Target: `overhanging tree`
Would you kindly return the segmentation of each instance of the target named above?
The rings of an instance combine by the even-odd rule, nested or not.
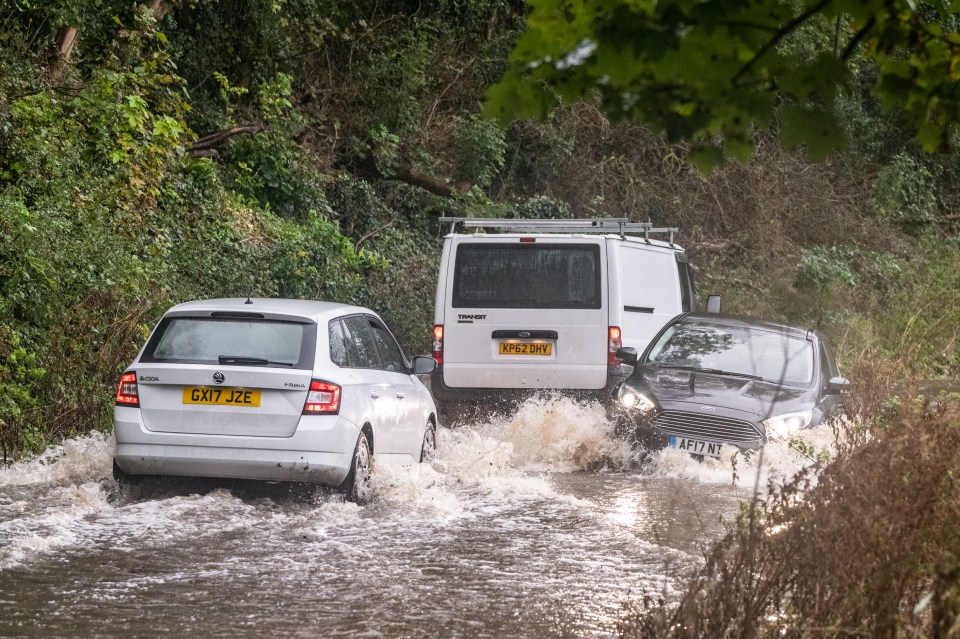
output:
[[[754,149],[753,132],[777,122],[782,142],[789,148],[803,146],[816,158],[821,158],[844,144],[832,107],[838,93],[849,89],[855,56],[874,62],[877,70],[871,90],[886,111],[899,111],[925,151],[950,151],[956,123],[960,120],[960,33],[957,28],[960,0],[919,5],[912,0],[556,0],[529,0],[528,26],[513,50],[510,66],[502,80],[487,91],[486,113],[502,120],[543,115],[556,105],[596,98],[611,118],[631,118],[648,123],[674,141],[692,141],[691,160],[706,169],[730,155],[747,160]],[[834,32],[829,43],[818,51],[785,45],[804,29],[827,27]]]

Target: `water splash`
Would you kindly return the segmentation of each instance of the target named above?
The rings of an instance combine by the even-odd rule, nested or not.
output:
[[[835,436],[830,426],[822,425],[816,428],[803,431],[795,438],[789,441],[768,442],[762,450],[745,454],[730,446],[726,446],[722,458],[705,457],[700,460],[684,452],[668,449],[654,452],[651,456],[646,471],[657,476],[694,480],[706,483],[734,485],[751,490],[755,487],[764,492],[772,485],[782,484],[804,469],[816,463],[817,454],[832,458],[836,455]]]
[[[58,445],[49,447],[45,452],[33,458],[17,462],[8,467],[0,469],[0,486],[26,486],[38,484],[51,484],[60,485],[100,480],[108,478],[111,474],[112,456],[114,447],[113,438],[93,430],[88,436],[68,439]]]

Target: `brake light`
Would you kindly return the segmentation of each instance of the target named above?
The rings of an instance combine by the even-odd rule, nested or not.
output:
[[[123,374],[121,377],[115,399],[116,406],[140,407],[136,373],[132,371]]]
[[[443,350],[444,326],[439,324],[434,326],[433,333],[433,348],[432,357],[436,360],[438,365],[443,364]]]
[[[619,366],[620,362],[616,358],[616,353],[622,346],[622,341],[621,328],[614,326],[610,326],[608,330],[608,366]]]
[[[536,238],[534,237],[521,237],[519,240],[520,243],[534,243],[536,242]]]
[[[303,414],[336,414],[339,410],[341,391],[341,386],[320,380],[312,380],[303,410]]]

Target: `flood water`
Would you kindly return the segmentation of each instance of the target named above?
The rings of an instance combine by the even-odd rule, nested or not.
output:
[[[516,413],[441,430],[437,458],[431,465],[375,467],[376,499],[365,507],[347,503],[338,495],[292,496],[281,486],[185,481],[121,495],[110,477],[112,441],[95,433],[0,471],[0,637],[149,637],[164,634],[222,637],[275,635],[299,637],[616,637],[617,622],[628,606],[646,594],[671,601],[683,587],[685,575],[703,561],[704,548],[721,536],[756,486],[791,475],[808,461],[787,446],[769,445],[762,459],[739,460],[736,481],[730,460],[697,460],[665,450],[640,467],[628,446],[615,438],[601,408],[564,399],[538,399],[523,405]],[[819,446],[828,444],[829,434],[813,432],[809,438]]]

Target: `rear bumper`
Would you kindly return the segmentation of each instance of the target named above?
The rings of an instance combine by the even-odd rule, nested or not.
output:
[[[532,388],[505,387],[493,388],[447,387],[443,377],[443,365],[439,365],[429,379],[429,384],[432,395],[437,403],[477,402],[494,404],[521,401],[533,395],[554,393],[607,403],[611,397],[612,389],[628,377],[633,370],[632,366],[608,367],[606,382],[602,387],[590,389],[554,387]]]
[[[151,432],[144,427],[138,408],[116,407],[114,411],[114,428],[116,444],[114,459],[119,467],[128,474],[170,475],[284,481],[309,482],[335,486],[341,484],[348,473],[360,428],[338,415],[302,417],[295,433],[289,437],[225,436]]]

